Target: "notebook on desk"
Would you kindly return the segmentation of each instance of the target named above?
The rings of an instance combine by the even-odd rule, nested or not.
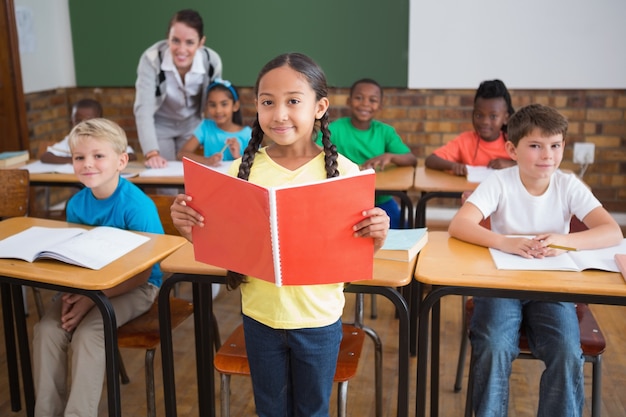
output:
[[[626,252],[623,253],[617,254],[616,253],[614,258],[617,266],[619,270],[626,281]]]

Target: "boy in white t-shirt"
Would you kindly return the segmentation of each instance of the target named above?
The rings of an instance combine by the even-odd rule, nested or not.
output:
[[[517,166],[496,171],[475,190],[451,221],[449,228],[449,235],[468,242],[529,258],[539,258],[562,254],[562,250],[550,248],[549,244],[582,249],[592,249],[617,245],[623,238],[620,227],[594,196],[588,187],[573,174],[566,174],[557,170],[562,160],[568,121],[552,107],[534,104],[524,107],[512,115],[508,122],[507,151]],[[538,416],[581,416],[584,403],[583,361],[578,322],[574,303],[479,297],[475,297],[475,307],[470,326],[474,368],[473,406],[476,417],[493,416],[506,416],[508,412],[508,384],[512,361],[518,356],[519,330],[523,318],[533,354],[547,364],[540,381]],[[580,218],[588,229],[580,232],[568,233],[571,216]],[[491,221],[491,230],[482,227],[479,223],[488,216]],[[506,235],[531,235],[535,238],[520,237],[513,238]]]
[[[101,105],[98,101],[91,99],[81,99],[72,106],[72,112],[71,117],[72,127],[85,120],[103,117],[103,110]],[[71,164],[72,160],[69,145],[69,135],[62,140],[47,148],[46,152],[40,158],[41,162],[55,164]],[[126,151],[129,156],[129,161],[136,160],[136,156],[132,148],[128,146]]]

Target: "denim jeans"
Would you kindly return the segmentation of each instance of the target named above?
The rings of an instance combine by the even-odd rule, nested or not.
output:
[[[473,317],[470,326],[474,368],[473,404],[476,417],[506,416],[508,411],[509,389],[509,380],[512,362],[519,353],[519,330],[523,319],[530,349],[534,355],[545,363],[546,368],[542,374],[539,389],[539,403],[537,416],[542,417],[559,417],[582,416],[584,401],[583,359],[582,354],[578,321],[574,304],[567,303],[494,298],[476,297]]]
[[[270,328],[244,315],[243,320],[246,349],[249,362],[256,408],[259,417],[328,417],[330,399],[339,348],[343,334],[341,320],[325,327],[288,330]]]
[[[390,229],[398,229],[402,228],[403,223],[403,219],[401,217],[401,212],[400,207],[396,201],[393,198],[383,203],[375,205],[382,209],[386,212],[390,219]]]

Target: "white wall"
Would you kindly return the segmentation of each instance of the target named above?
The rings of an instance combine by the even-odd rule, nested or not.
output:
[[[408,88],[477,88],[482,80],[501,78],[509,88],[530,89],[583,89],[626,88],[626,0],[528,0],[524,1],[506,0],[410,0]]]
[[[24,93],[28,93],[49,90],[61,87],[72,87],[76,86],[68,0],[14,0],[20,45],[20,58]]]

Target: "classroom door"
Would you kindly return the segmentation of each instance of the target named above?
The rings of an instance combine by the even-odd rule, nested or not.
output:
[[[13,0],[1,0],[0,11],[0,151],[6,151],[25,150],[29,149],[28,132],[19,54],[17,33]]]

